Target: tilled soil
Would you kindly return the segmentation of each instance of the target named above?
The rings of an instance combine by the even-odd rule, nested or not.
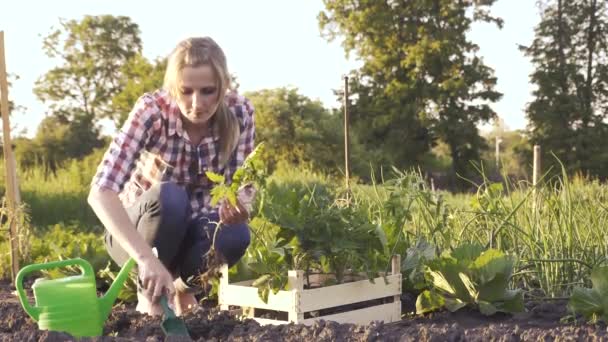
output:
[[[198,341],[382,341],[608,341],[606,325],[576,324],[560,324],[560,319],[568,314],[564,301],[537,303],[528,305],[527,312],[515,315],[496,315],[489,318],[472,311],[462,310],[456,313],[441,312],[423,317],[404,318],[402,321],[390,324],[372,323],[366,326],[320,321],[311,326],[296,325],[290,324],[278,326],[261,326],[253,320],[240,321],[231,313],[219,311],[216,307],[204,307],[195,313],[187,315],[184,319],[193,340]],[[17,299],[12,293],[13,289],[5,283],[0,284],[0,341],[70,341],[77,340],[67,334],[58,332],[39,331],[37,326],[22,309]],[[133,305],[120,305],[115,307],[104,329],[104,336],[80,340],[87,341],[147,341],[180,340],[173,338],[166,339],[160,327],[160,319],[142,315],[134,311]]]

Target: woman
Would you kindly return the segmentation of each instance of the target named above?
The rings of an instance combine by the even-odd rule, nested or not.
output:
[[[168,59],[163,89],[145,94],[138,100],[124,125],[107,150],[92,182],[88,202],[106,228],[106,247],[111,257],[121,266],[130,256],[138,265],[139,286],[137,311],[159,316],[162,311],[157,302],[165,294],[179,315],[196,307],[196,277],[205,271],[205,254],[209,251],[216,222],[224,223],[216,239],[215,250],[231,265],[238,261],[249,244],[248,211],[240,200],[235,208],[226,201],[214,209],[210,204],[210,191],[212,184],[205,175],[205,170],[223,174],[229,183],[236,169],[253,149],[255,132],[253,109],[248,99],[229,91],[230,79],[223,51],[211,38],[189,38],[179,43]],[[153,252],[153,246],[157,249],[158,259]]]

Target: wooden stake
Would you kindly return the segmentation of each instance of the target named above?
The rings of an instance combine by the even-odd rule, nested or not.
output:
[[[8,219],[10,228],[9,233],[11,252],[11,273],[13,284],[19,269],[19,253],[18,248],[19,244],[17,226],[17,221],[15,218],[16,209],[18,205],[18,201],[16,185],[17,184],[14,159],[11,146],[8,98],[8,84],[5,58],[4,39],[4,32],[0,30],[0,107],[2,114],[3,136],[3,145],[4,161],[6,178],[5,182],[6,186],[6,195],[9,211]]]
[[[537,186],[541,170],[541,149],[540,145],[534,145],[533,156],[533,209],[536,213],[537,199]]]
[[[343,100],[344,110],[344,140],[345,162],[345,178],[347,194],[350,188],[349,181],[350,174],[349,161],[349,124],[348,101],[349,94],[348,87],[348,76],[344,76],[344,96]]]
[[[292,292],[294,297],[292,310],[288,311],[288,321],[296,324],[301,323],[304,319],[304,314],[301,308],[301,297],[303,289],[304,281],[304,275],[303,271],[299,270],[289,270],[288,273],[288,282],[289,288]]]

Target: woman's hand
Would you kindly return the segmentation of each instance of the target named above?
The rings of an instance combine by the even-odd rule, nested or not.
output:
[[[237,199],[237,206],[232,206],[229,201],[223,201],[219,208],[219,216],[221,221],[226,224],[236,224],[245,222],[249,219],[249,214],[245,207],[242,205],[241,201]]]
[[[143,293],[155,303],[159,300],[162,295],[166,295],[170,302],[175,293],[175,288],[173,282],[173,277],[160,260],[155,257],[147,258],[139,265],[139,276],[143,290]]]

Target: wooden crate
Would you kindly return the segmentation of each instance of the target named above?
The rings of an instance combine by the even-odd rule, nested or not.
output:
[[[400,299],[402,279],[400,271],[400,257],[397,255],[392,258],[392,272],[385,277],[375,278],[373,283],[367,279],[329,286],[310,289],[304,289],[304,271],[288,271],[288,290],[282,290],[275,294],[271,292],[268,299],[268,303],[264,303],[259,297],[257,288],[251,286],[252,280],[229,284],[227,265],[222,270],[219,291],[219,302],[221,310],[228,310],[230,306],[240,307],[244,317],[253,318],[261,324],[273,324],[300,323],[309,325],[319,319],[334,321],[341,323],[368,324],[373,321],[395,322],[401,319],[401,303]],[[256,312],[261,310],[286,311],[286,320],[271,319],[256,317]],[[354,310],[337,313],[322,315],[321,310],[332,309],[355,303],[359,303],[360,308]]]

